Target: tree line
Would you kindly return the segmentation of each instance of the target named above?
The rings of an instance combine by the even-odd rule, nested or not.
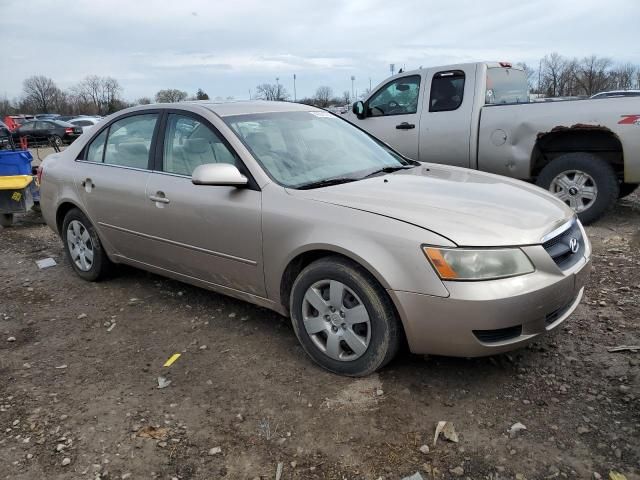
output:
[[[154,97],[142,97],[134,102],[123,99],[123,89],[117,79],[107,76],[90,75],[66,90],[59,88],[52,78],[36,74],[24,80],[21,98],[11,100],[0,98],[0,115],[23,113],[35,114],[42,113],[58,113],[64,115],[86,114],[91,115],[106,115],[130,106],[155,102],[168,103],[190,100],[209,100],[209,95],[200,88],[193,96],[183,90],[172,88],[159,90]],[[530,91],[548,97],[589,96],[602,91],[621,89],[640,89],[640,66],[629,63],[616,63],[611,58],[592,55],[581,59],[566,57],[555,52],[540,59],[537,69],[523,63],[517,64],[527,71]],[[314,95],[296,100],[301,103],[323,107],[348,104],[355,100],[348,90],[337,96],[329,86],[319,86]],[[291,101],[291,96],[283,84],[264,83],[257,86],[253,98],[268,100]],[[232,100],[233,97],[218,97],[214,100]],[[359,97],[365,97],[370,92],[367,88]]]

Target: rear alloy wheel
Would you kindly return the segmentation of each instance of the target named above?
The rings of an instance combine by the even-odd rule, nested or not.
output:
[[[574,152],[564,154],[553,160],[543,168],[536,182],[538,186],[547,189],[575,211],[582,223],[587,224],[592,223],[606,213],[617,201],[619,192],[619,185],[616,173],[611,165],[594,154],[583,152]]]
[[[68,212],[65,216],[61,233],[67,256],[73,268],[78,275],[84,279],[90,281],[95,281],[103,277],[108,271],[111,264],[102,246],[94,227],[80,210],[74,208]]]
[[[362,376],[370,374],[382,367],[394,357],[399,347],[402,331],[395,311],[386,293],[369,273],[358,265],[340,257],[328,257],[312,263],[300,273],[293,285],[290,303],[290,311],[295,332],[306,353],[321,366],[330,371],[349,376]]]

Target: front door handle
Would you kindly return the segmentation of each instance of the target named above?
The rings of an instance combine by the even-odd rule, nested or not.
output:
[[[166,204],[170,203],[170,200],[165,196],[164,192],[159,191],[154,195],[150,195],[149,198],[152,201],[156,203],[156,206],[160,207],[164,204]]]
[[[415,124],[411,124],[407,122],[403,122],[397,125],[396,124],[396,129],[406,130],[413,129],[415,128]]]
[[[151,195],[153,196],[149,196],[149,199],[154,202],[166,204],[170,203],[169,199],[168,199],[164,197],[155,196]]]

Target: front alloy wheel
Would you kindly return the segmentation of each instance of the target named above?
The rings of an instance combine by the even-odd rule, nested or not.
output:
[[[386,291],[369,272],[359,265],[343,257],[329,256],[315,261],[304,268],[297,277],[292,287],[290,299],[290,310],[293,327],[297,337],[306,353],[318,364],[329,371],[350,376],[366,376],[385,366],[395,355],[399,348],[402,337],[402,328],[393,305]]]
[[[305,330],[318,349],[332,359],[340,361],[352,361],[362,356],[368,348],[371,338],[371,325],[369,315],[362,301],[354,292],[341,282],[333,280],[322,280],[310,286],[304,296],[302,312]]]

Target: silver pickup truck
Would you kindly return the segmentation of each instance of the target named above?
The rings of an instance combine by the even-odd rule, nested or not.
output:
[[[593,222],[607,211],[619,198],[629,194],[640,184],[640,98],[610,98],[549,102],[530,102],[525,71],[503,62],[483,62],[421,69],[399,73],[377,86],[365,100],[356,102],[346,119],[379,138],[410,158],[421,161],[447,164],[481,170],[533,182],[551,191],[576,211],[583,223]]]

